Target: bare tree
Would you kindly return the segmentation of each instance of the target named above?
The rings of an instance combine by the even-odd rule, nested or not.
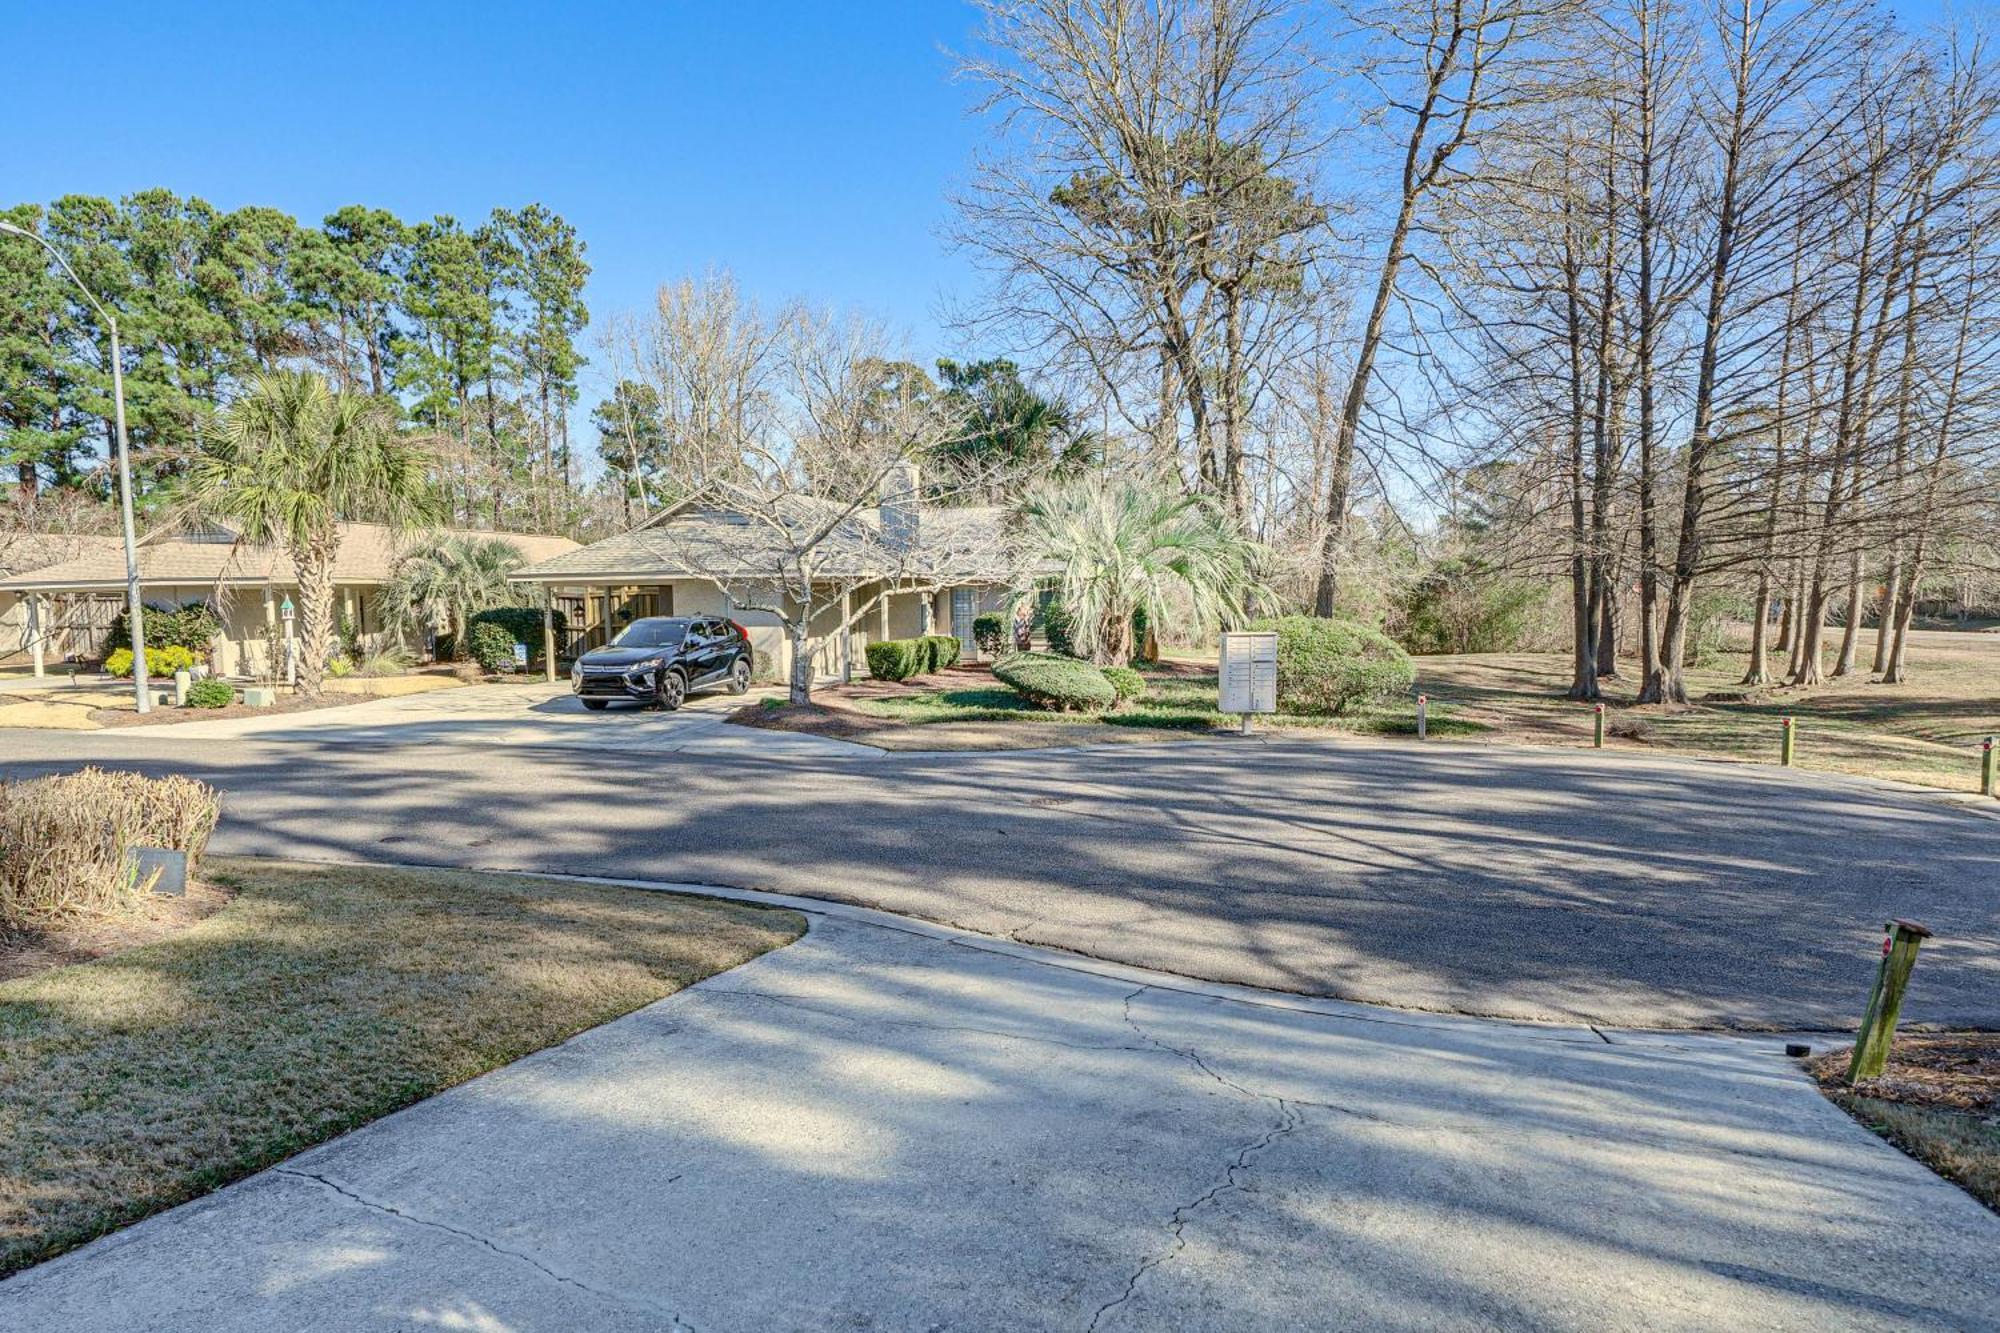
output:
[[[702,452],[711,473],[652,528],[649,539],[670,564],[716,585],[741,609],[769,614],[782,627],[790,652],[789,693],[793,703],[809,703],[814,677],[814,638],[843,639],[888,597],[989,580],[1008,569],[1003,526],[993,509],[948,509],[923,505],[957,484],[975,491],[997,484],[990,476],[921,479],[920,465],[945,455],[962,437],[964,422],[936,395],[902,391],[897,380],[908,364],[885,354],[886,338],[865,322],[794,308],[768,323],[737,325],[732,345],[759,348],[759,410],[729,416]]]
[[[992,299],[973,322],[1064,371],[1087,370],[1121,419],[1149,439],[1157,465],[1182,470],[1185,484],[1220,497],[1241,519],[1254,492],[1246,451],[1272,378],[1301,342],[1327,250],[1326,211],[1315,184],[1325,140],[1315,123],[1322,83],[1309,78],[1315,36],[1304,0],[981,0],[986,23],[981,52],[963,61],[963,73],[985,88],[983,107],[997,118],[1002,148],[979,163],[974,183],[959,201],[959,238],[994,276]]]
[[[1353,13],[1352,18],[1369,47],[1363,75],[1378,91],[1385,112],[1404,123],[1398,184],[1366,313],[1333,432],[1324,506],[1325,524],[1314,605],[1316,615],[1331,616],[1339,601],[1339,548],[1351,505],[1356,440],[1418,218],[1432,193],[1464,177],[1463,160],[1489,121],[1542,94],[1536,80],[1513,68],[1516,55],[1532,48],[1554,19],[1569,8],[1559,0],[1402,0],[1395,4]]]

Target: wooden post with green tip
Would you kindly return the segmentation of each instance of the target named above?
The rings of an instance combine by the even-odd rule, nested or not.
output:
[[[1933,934],[1926,926],[1900,918],[1884,925],[1889,934],[1883,944],[1883,954],[1850,1060],[1846,1081],[1852,1084],[1879,1076],[1886,1065],[1908,982],[1922,941]]]
[[[1996,768],[2000,768],[2000,746],[1996,746],[1996,737],[1989,735],[1983,741],[1980,791],[1983,796],[1993,797],[2000,793],[1996,788]]]
[[[1594,748],[1604,749],[1605,733],[1605,705],[1600,702],[1594,705]]]
[[[1794,718],[1787,716],[1782,721],[1781,764],[1788,767],[1793,766],[1796,741],[1796,726]]]

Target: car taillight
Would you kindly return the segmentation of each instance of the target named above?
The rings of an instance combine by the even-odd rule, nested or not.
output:
[[[740,638],[747,642],[748,638],[747,630],[739,623],[732,620],[727,622]]]

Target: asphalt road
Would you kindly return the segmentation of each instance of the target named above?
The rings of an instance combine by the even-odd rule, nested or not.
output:
[[[1249,995],[834,910],[794,944],[0,1284],[0,1330],[73,1333],[101,1330],[705,1330],[1229,1330],[1974,1329],[2000,1324],[2000,1218],[1862,1128],[1815,1091],[1774,1039],[1533,1027]]]
[[[634,876],[765,889],[848,901],[1181,975],[1424,1009],[1620,1025],[1791,1029],[1852,1027],[1867,994],[1885,919],[1915,917],[1932,927],[1904,1020],[2000,1028],[2000,821],[1935,798],[1761,767],[1652,761],[1624,755],[1274,738],[1001,754],[768,753],[751,746],[660,754],[454,742],[433,729],[420,745],[276,732],[197,741],[136,729],[90,733],[0,732],[0,771],[18,774],[91,762],[195,773],[228,793],[218,851],[320,858],[356,858]]]

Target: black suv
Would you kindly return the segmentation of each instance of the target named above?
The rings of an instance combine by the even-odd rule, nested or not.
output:
[[[624,699],[670,711],[678,709],[690,691],[720,683],[738,695],[748,690],[753,670],[753,651],[746,630],[734,622],[714,617],[648,617],[631,621],[609,646],[587,652],[572,665],[572,690],[589,710],[602,710],[612,699]]]

